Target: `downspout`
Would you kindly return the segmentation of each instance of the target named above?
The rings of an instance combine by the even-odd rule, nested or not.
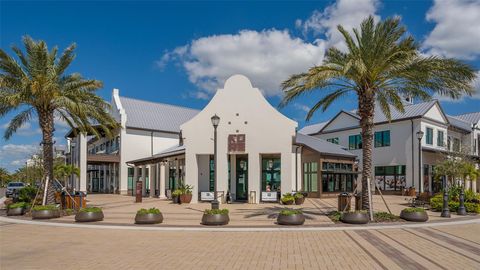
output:
[[[412,161],[412,187],[416,186],[415,185],[414,178],[415,167],[414,160],[414,134],[413,119],[409,119],[411,120],[411,133],[412,131],[411,138],[411,143]]]
[[[151,156],[153,156],[153,130],[151,133]]]

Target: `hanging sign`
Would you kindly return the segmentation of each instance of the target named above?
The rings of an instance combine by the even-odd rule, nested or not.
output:
[[[244,134],[230,134],[228,137],[228,152],[245,152],[246,135]]]

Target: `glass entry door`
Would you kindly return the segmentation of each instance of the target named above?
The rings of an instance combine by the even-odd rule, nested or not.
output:
[[[244,156],[237,156],[236,161],[236,200],[245,201],[248,199],[248,156],[246,155]]]

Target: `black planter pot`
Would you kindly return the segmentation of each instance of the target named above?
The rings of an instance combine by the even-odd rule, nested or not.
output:
[[[295,204],[298,205],[302,205],[304,202],[305,198],[303,197],[301,198],[295,198]]]
[[[7,216],[16,216],[23,215],[25,212],[25,208],[21,207],[16,207],[18,208],[11,208],[7,209]]]
[[[305,218],[303,214],[287,215],[285,215],[279,214],[277,218],[277,224],[282,225],[303,225],[305,221]]]
[[[78,212],[75,216],[75,221],[78,222],[90,222],[101,221],[104,219],[104,215],[102,211],[100,212]]]
[[[178,196],[173,196],[172,198],[172,202],[176,204],[179,204],[180,202],[180,197]]]
[[[340,220],[345,223],[352,224],[365,224],[369,222],[369,220],[368,213],[356,212],[344,212],[346,213],[342,213],[341,218]]]
[[[149,214],[136,214],[135,219],[135,224],[155,224],[162,223],[163,221],[163,216],[161,213],[157,214],[147,213]]]
[[[202,221],[201,225],[211,225],[215,226],[222,225],[227,225],[229,222],[229,215],[227,214],[215,214],[211,215],[207,214],[203,214]]]
[[[60,211],[57,209],[53,210],[33,210],[32,213],[32,219],[46,219],[59,218],[60,216]]]
[[[400,217],[405,220],[415,222],[425,222],[428,220],[428,216],[426,212],[405,212],[403,209],[400,214]]]

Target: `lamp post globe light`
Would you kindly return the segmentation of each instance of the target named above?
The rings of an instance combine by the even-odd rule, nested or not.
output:
[[[424,135],[424,132],[420,130],[416,133],[418,141],[418,170],[419,174],[418,187],[418,194],[420,194],[422,190],[421,180],[422,174],[422,164],[421,166],[422,160],[422,150],[421,141]]]
[[[220,120],[220,117],[215,114],[215,115],[211,117],[211,121],[214,128],[214,178],[214,199],[211,203],[211,209],[219,209],[219,204],[217,196],[217,128],[219,124]]]

